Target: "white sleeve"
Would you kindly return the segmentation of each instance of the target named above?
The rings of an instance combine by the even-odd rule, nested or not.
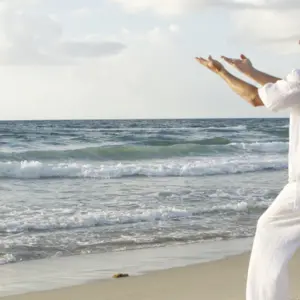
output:
[[[270,109],[270,110],[275,112],[289,108],[294,107],[292,106],[300,105],[300,70],[293,70],[285,79],[279,80],[275,83],[269,83],[258,89],[259,95],[266,108]]]

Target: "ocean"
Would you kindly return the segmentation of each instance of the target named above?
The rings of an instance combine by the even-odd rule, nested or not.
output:
[[[19,121],[0,122],[0,261],[1,265],[44,259],[136,250],[199,243],[246,239],[253,236],[257,220],[274,199],[287,180],[288,119],[193,119],[189,120],[155,120]]]

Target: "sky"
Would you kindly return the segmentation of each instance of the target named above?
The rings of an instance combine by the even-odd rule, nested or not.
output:
[[[37,119],[101,119],[154,118],[205,118],[286,117],[288,112],[274,114],[263,108],[254,108],[234,94],[221,79],[201,66],[194,60],[195,56],[211,56],[218,58],[222,55],[237,57],[242,53],[249,57],[256,68],[282,78],[294,68],[300,67],[300,47],[297,42],[300,38],[300,0],[27,0],[0,0],[0,120]],[[240,75],[229,68],[235,75]]]

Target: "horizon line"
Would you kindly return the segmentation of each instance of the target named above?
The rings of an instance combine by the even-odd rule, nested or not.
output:
[[[198,118],[194,117],[188,117],[172,118],[168,117],[170,118],[102,118],[104,119],[98,118],[80,118],[70,119],[66,118],[54,119],[12,119],[0,120],[0,122],[33,122],[52,121],[50,122],[57,121],[152,121],[173,120],[225,120],[229,119],[234,120],[239,120],[260,119],[289,119],[289,117],[202,117]]]

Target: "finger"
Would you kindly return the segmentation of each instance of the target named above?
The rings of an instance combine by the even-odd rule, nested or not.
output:
[[[216,60],[210,55],[209,54],[208,61],[209,62],[213,64],[217,62],[217,60]]]
[[[196,57],[195,59],[200,62],[205,62],[208,61],[203,58],[201,57]]]
[[[230,64],[233,64],[233,59],[223,56],[221,58],[226,62]]]
[[[226,60],[225,58],[225,62],[226,62],[232,66],[233,66],[238,62],[236,60],[231,58],[227,58]]]
[[[244,60],[248,58],[243,54],[240,55],[241,59],[243,59]]]
[[[200,63],[203,65],[207,65],[208,61],[204,59],[201,57],[196,57],[195,59]]]
[[[225,56],[221,56],[222,59],[226,60],[230,60],[231,58]]]

